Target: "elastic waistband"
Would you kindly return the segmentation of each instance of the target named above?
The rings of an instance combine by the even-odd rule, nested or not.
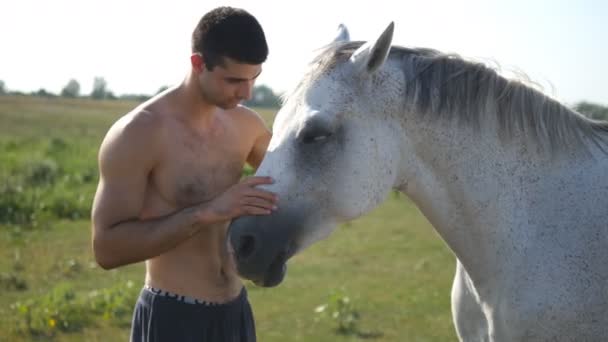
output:
[[[212,306],[214,307],[229,306],[232,304],[237,303],[243,300],[246,296],[246,290],[244,286],[241,291],[237,297],[227,302],[223,303],[202,300],[200,299],[182,295],[174,293],[160,289],[152,287],[146,284],[143,288],[143,290],[152,294],[158,296],[166,297],[177,301],[189,304],[197,305]]]

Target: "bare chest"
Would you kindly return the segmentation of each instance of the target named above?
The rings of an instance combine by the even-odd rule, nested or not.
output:
[[[176,136],[167,143],[163,159],[156,169],[153,175],[153,183],[160,196],[166,201],[179,208],[188,206],[213,199],[235,183],[240,179],[248,151],[233,132],[228,131],[217,137],[202,137],[194,135]]]

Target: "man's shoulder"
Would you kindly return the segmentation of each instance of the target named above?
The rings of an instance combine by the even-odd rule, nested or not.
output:
[[[232,110],[240,120],[244,121],[244,123],[249,125],[253,124],[257,126],[266,126],[263,117],[259,113],[252,109],[248,107],[243,105],[239,105]]]
[[[109,151],[113,151],[117,149],[132,151],[143,149],[150,151],[153,147],[154,143],[161,141],[164,115],[153,107],[142,104],[124,115],[114,122],[108,131],[102,142],[101,150]]]
[[[138,107],[119,118],[112,126],[110,131],[116,131],[115,133],[125,137],[134,136],[141,134],[149,135],[159,131],[162,126],[163,117],[162,113],[152,108],[144,107]]]
[[[108,131],[101,144],[98,154],[100,169],[104,172],[106,176],[127,170],[131,170],[130,172],[143,168],[151,167],[158,159],[162,142],[161,119],[159,114],[144,108],[137,107],[117,120]]]
[[[167,117],[166,113],[168,109],[166,104],[168,93],[166,92],[157,95],[140,104],[117,120],[114,125],[126,131],[124,132],[134,133],[130,131],[138,131],[142,130],[147,131],[152,130],[156,130],[162,127],[163,122]]]

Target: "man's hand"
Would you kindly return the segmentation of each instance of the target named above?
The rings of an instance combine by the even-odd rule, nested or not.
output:
[[[271,192],[256,188],[254,186],[265,184],[272,184],[273,180],[269,177],[258,177],[254,176],[246,179],[234,185],[213,200],[205,204],[204,211],[214,220],[223,221],[227,221],[243,215],[267,215],[277,208],[277,195]]]

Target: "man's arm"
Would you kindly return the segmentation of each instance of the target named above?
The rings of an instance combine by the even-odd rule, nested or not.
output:
[[[254,116],[253,122],[254,132],[255,138],[254,143],[250,152],[247,159],[247,163],[257,170],[262,161],[264,157],[270,141],[272,136],[271,132],[266,126],[263,120],[257,113],[253,112]]]
[[[211,201],[177,211],[166,216],[143,220],[139,218],[144,204],[145,193],[150,173],[158,161],[158,143],[163,141],[159,135],[158,122],[144,118],[135,120],[123,127],[118,126],[112,129],[102,144],[99,156],[100,180],[92,208],[93,248],[96,260],[102,268],[109,269],[146,260],[164,253],[195,234],[203,227],[242,215],[267,215],[276,203],[273,194],[252,188],[259,184],[269,183],[269,179],[258,177],[249,179],[232,187],[219,197]]]
[[[159,159],[157,142],[161,140],[159,123],[151,113],[140,113],[127,124],[119,122],[110,130],[100,148],[99,157],[100,179],[92,208],[93,248],[96,259],[100,266],[107,269],[145,260],[165,252],[196,232],[198,225],[193,224],[198,220],[196,210],[183,210],[163,217],[140,221],[139,216],[143,207],[148,178],[151,171]]]

